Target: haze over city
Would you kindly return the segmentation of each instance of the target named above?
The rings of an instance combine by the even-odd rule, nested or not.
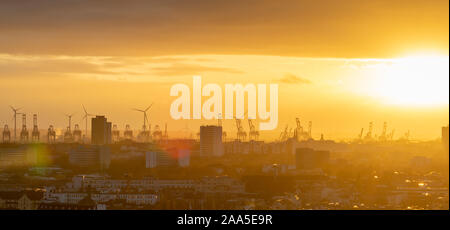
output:
[[[449,164],[449,1],[335,0],[302,1],[242,0],[215,1],[205,0],[181,1],[167,0],[109,1],[67,0],[18,1],[6,0],[0,3],[0,203],[0,210],[194,210],[448,210]],[[219,118],[205,119],[205,103],[218,95],[201,96],[207,84],[221,94]],[[248,92],[240,94],[245,102],[240,115],[229,113],[232,103],[239,104],[227,86],[249,84]],[[175,101],[188,104],[188,111],[174,105]],[[261,86],[267,86],[267,98],[261,99]]]
[[[174,121],[169,116],[169,107],[174,98],[169,96],[170,87],[177,83],[192,84],[192,75],[202,75],[204,83],[279,83],[279,123],[277,131],[261,133],[263,138],[275,138],[287,124],[292,126],[296,116],[314,122],[314,135],[343,140],[355,137],[361,128],[373,121],[380,132],[384,121],[401,133],[411,130],[411,138],[432,140],[439,137],[438,127],[448,123],[449,108],[448,103],[448,15],[445,11],[448,1],[413,1],[403,4],[381,1],[376,3],[352,1],[351,7],[337,4],[333,1],[325,1],[319,6],[311,3],[259,1],[257,5],[243,4],[232,15],[224,12],[239,2],[215,3],[196,1],[188,5],[168,1],[137,2],[125,5],[117,1],[87,3],[90,7],[81,7],[83,1],[77,3],[44,1],[33,3],[5,1],[0,14],[2,18],[0,50],[0,81],[2,111],[0,115],[1,125],[12,123],[8,104],[23,108],[26,113],[39,115],[41,126],[46,127],[51,124],[64,130],[67,122],[63,114],[74,113],[74,123],[81,123],[82,103],[93,113],[105,115],[122,130],[128,123],[134,130],[141,127],[140,115],[129,108],[145,107],[155,101],[154,107],[149,115],[150,123],[162,125],[166,123],[174,136],[186,137],[187,127],[194,133],[200,124],[215,124],[217,121]],[[224,121],[224,129],[234,129],[234,121]],[[23,14],[31,7],[38,9],[32,14]],[[312,9],[320,11],[320,15],[307,13]],[[351,9],[366,8],[365,14]],[[210,9],[223,9],[211,15]],[[267,11],[268,7],[274,7],[280,11]],[[320,20],[318,16],[327,15],[327,20]],[[250,7],[252,11],[249,15],[245,9]],[[146,14],[147,10],[158,13]]]

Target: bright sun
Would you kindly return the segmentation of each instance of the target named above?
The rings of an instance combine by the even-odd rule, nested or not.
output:
[[[394,59],[388,64],[382,66],[377,71],[377,76],[373,84],[374,94],[387,103],[401,105],[428,106],[449,104],[449,56],[413,56],[404,58]]]

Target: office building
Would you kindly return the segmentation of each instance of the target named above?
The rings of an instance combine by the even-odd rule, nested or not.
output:
[[[108,122],[105,116],[97,116],[94,118],[92,118],[91,139],[91,143],[97,145],[110,144],[112,135],[111,134],[111,122]]]
[[[224,149],[222,141],[222,127],[220,126],[201,126],[200,129],[200,156],[222,156],[224,152]]]

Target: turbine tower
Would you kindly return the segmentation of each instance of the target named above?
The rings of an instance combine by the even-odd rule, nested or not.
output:
[[[152,107],[153,103],[145,109],[143,110],[137,109],[133,109],[135,110],[143,113],[144,115],[143,130],[139,133],[138,138],[141,138],[145,142],[149,141],[150,136],[151,138],[151,133],[150,126],[147,132],[147,128],[148,119],[147,115],[147,111]]]
[[[146,123],[148,120],[147,115],[147,111],[152,107],[153,103],[144,110],[142,110],[134,108],[134,110],[141,112],[144,114],[143,123],[143,131],[146,131]]]
[[[12,106],[9,107],[13,110],[14,114],[13,116],[14,118],[14,141],[16,141],[17,125],[16,121],[17,115],[18,114],[20,114],[16,112],[18,111],[22,108],[17,108],[17,109]]]
[[[85,119],[85,138],[87,138],[88,134],[88,117],[90,116],[94,116],[93,114],[89,114],[84,106],[85,105],[82,105],[85,115],[84,114],[83,119]]]

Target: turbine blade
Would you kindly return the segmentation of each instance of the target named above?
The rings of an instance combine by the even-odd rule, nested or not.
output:
[[[148,107],[143,111],[147,111],[152,107],[153,103]]]
[[[19,107],[21,108],[15,108],[12,106],[10,106],[11,109],[15,112],[16,112],[21,109],[23,108]]]

